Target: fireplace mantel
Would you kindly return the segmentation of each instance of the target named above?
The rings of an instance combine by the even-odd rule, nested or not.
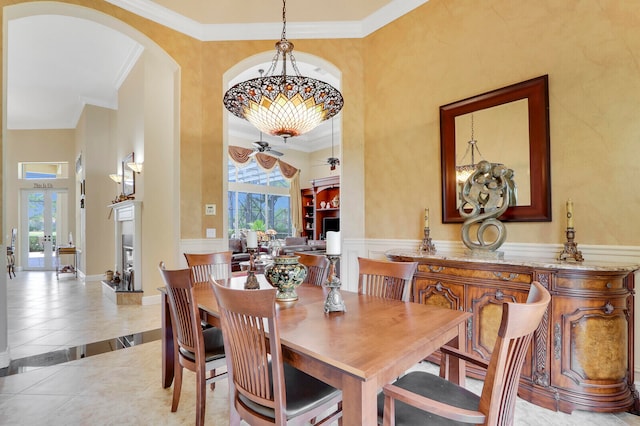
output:
[[[114,271],[120,272],[120,278],[124,278],[123,251],[123,235],[132,235],[133,259],[133,291],[142,291],[142,273],[141,226],[141,213],[142,201],[128,200],[107,206],[112,209],[115,223],[115,249],[114,253],[115,267]]]

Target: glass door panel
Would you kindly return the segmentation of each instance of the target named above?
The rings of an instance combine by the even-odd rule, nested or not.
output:
[[[54,189],[22,190],[22,210],[23,214],[22,221],[23,230],[22,234],[22,267],[27,270],[54,270],[56,265],[56,249],[58,242],[66,244],[64,235],[67,228],[67,222],[65,213],[67,206],[67,191]]]

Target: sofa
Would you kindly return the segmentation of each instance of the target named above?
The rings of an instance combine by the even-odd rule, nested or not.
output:
[[[307,237],[286,237],[284,243],[281,249],[281,254],[292,254],[295,252],[318,251],[322,251],[326,250],[326,241],[322,240],[308,240]]]
[[[246,243],[246,239],[234,238],[229,238],[229,249],[232,253],[232,271],[241,271],[240,262],[249,261],[250,257],[249,253],[247,251]]]
[[[284,243],[281,247],[280,254],[286,255],[290,255],[296,252],[317,251],[321,251],[326,250],[326,241],[320,240],[308,240],[307,237],[286,237]],[[247,250],[245,238],[229,238],[229,249],[232,253],[232,271],[240,271],[241,269],[240,262],[250,261],[250,256]],[[260,253],[266,253],[266,249],[260,248]]]

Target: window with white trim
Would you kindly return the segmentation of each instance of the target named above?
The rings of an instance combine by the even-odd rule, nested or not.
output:
[[[245,164],[239,165],[229,158],[228,163],[228,221],[229,237],[240,237],[242,230],[251,229],[265,231],[271,229],[276,230],[276,238],[280,239],[291,235],[291,223],[289,183],[283,176],[278,165],[268,172],[262,169],[253,158]]]

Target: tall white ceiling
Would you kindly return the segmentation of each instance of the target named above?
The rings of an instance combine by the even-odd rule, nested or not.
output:
[[[142,46],[124,34],[95,22],[67,16],[48,14],[28,16],[9,20],[7,36],[7,129],[60,129],[75,128],[85,104],[117,109],[117,91],[142,52]],[[276,0],[105,0],[115,5],[201,40],[279,39],[282,28],[282,1]],[[321,2],[290,0],[287,4],[287,38],[295,42],[295,38],[352,38],[363,37],[422,4],[428,0],[325,0]],[[310,68],[305,74],[329,82],[324,70]],[[240,119],[230,121],[231,128],[243,123]],[[247,71],[256,75],[257,66]]]

